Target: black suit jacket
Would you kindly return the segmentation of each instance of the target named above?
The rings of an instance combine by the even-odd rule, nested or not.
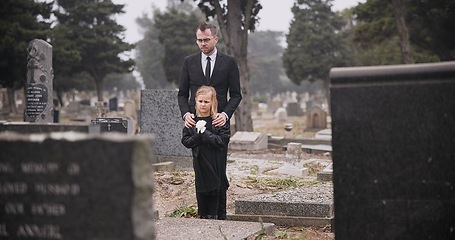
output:
[[[213,86],[217,92],[218,112],[224,112],[231,118],[242,98],[239,75],[239,69],[237,63],[234,58],[218,51],[217,54],[214,68],[211,77],[210,82],[207,82],[202,69],[201,58],[201,52],[188,56],[184,60],[180,80],[178,96],[178,102],[182,117],[187,112],[195,113],[195,94],[198,88],[203,85]],[[229,102],[228,99],[228,92],[229,94]]]

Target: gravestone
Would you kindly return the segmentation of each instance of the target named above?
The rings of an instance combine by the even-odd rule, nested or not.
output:
[[[333,163],[327,166],[321,171],[317,173],[317,180],[320,181],[332,181],[333,179]]]
[[[53,123],[59,123],[60,119],[60,113],[59,104],[57,99],[54,99],[53,102]]]
[[[275,111],[274,116],[278,121],[283,122],[287,121],[288,117],[288,115],[286,109],[284,107],[280,107]]]
[[[287,159],[295,161],[299,161],[301,160],[303,156],[302,145],[303,144],[295,142],[291,142],[287,144],[286,153],[285,155]]]
[[[130,136],[122,134],[100,135],[89,135],[69,132],[61,133],[24,135],[9,133],[0,134],[0,186],[0,239],[39,239],[98,240],[102,239],[117,240],[144,240],[155,239],[153,202],[152,201],[153,189],[152,158],[153,138],[149,136]]]
[[[309,110],[308,108],[306,115],[307,115],[306,128],[312,129],[313,128],[318,128],[325,129],[327,126],[327,122],[326,117],[327,119],[327,113],[321,108],[317,106],[312,106]]]
[[[231,138],[229,144],[229,149],[240,150],[262,150],[267,149],[268,145],[268,139],[267,135],[264,134],[259,132],[253,132],[237,131]]]
[[[101,133],[110,133],[114,132],[121,133],[131,134],[133,133],[132,129],[131,124],[128,119],[120,118],[96,118],[95,120],[91,120],[92,124],[95,125],[99,125]]]
[[[182,164],[186,167],[191,167],[191,150],[184,147],[181,142],[182,132],[184,125],[184,121],[182,120],[177,100],[177,90],[164,90],[146,89],[141,91],[141,101],[140,124],[140,128],[141,134],[148,133],[154,134],[156,138],[155,151],[158,162],[164,162],[168,161],[177,162],[177,165],[181,166]]]
[[[134,119],[137,119],[137,114],[136,105],[134,101],[132,100],[125,100],[123,109],[125,117],[130,117]]]
[[[438,63],[348,68],[333,68],[330,73],[333,159],[333,173],[335,208],[335,236],[336,240],[362,239],[455,239],[455,120],[455,61]]]
[[[110,98],[109,101],[109,111],[118,111],[118,98],[116,97],[112,97],[114,98]]]
[[[79,112],[80,108],[80,104],[81,105],[79,101],[73,101],[69,102],[69,103],[67,107],[67,112],[71,113],[75,113]]]
[[[332,130],[330,129],[325,129],[321,130],[315,133],[315,138],[318,139],[326,139],[330,140],[332,137]]]
[[[8,102],[7,95],[7,89],[5,88],[1,88],[0,91],[0,112],[4,112],[4,108],[8,107],[6,106]]]
[[[124,101],[123,112],[123,117],[124,117],[130,120],[130,125],[133,133],[137,133],[139,129],[138,128],[139,124],[138,119],[138,112],[136,108],[136,102],[130,99],[128,99]]]
[[[26,102],[24,121],[27,122],[31,122],[50,123],[54,122],[53,111],[53,81],[52,56],[52,46],[44,40],[34,39],[29,44],[28,50],[27,79],[25,102]]]
[[[303,160],[303,156],[302,143],[292,142],[291,142],[287,144],[286,149],[285,157],[287,161],[284,165],[272,172],[275,172],[281,174],[286,174],[292,176],[299,177],[303,177],[308,176],[309,172],[309,169],[305,167],[304,161]]]
[[[299,103],[297,102],[288,102],[287,105],[286,109],[288,117],[289,116],[301,116],[303,115],[303,111]]]

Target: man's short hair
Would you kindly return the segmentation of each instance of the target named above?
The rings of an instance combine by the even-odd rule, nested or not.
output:
[[[217,32],[217,27],[214,25],[209,23],[204,22],[200,23],[197,27],[196,32],[197,30],[201,30],[202,32],[206,30],[207,29],[211,30],[212,36],[217,36],[218,30]]]

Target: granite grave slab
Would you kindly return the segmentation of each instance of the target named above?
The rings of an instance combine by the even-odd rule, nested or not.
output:
[[[156,139],[156,153],[158,157],[163,156],[191,157],[191,150],[184,147],[181,140],[184,123],[180,115],[177,99],[178,90],[164,90],[146,89],[141,91],[141,103],[140,126],[140,130],[141,134],[146,133],[151,133],[155,135]]]
[[[230,149],[241,150],[262,150],[267,149],[268,145],[268,139],[267,135],[264,134],[259,132],[253,132],[237,131],[231,138],[229,143],[229,147]]]
[[[123,134],[93,135],[71,132],[61,133],[23,135],[15,133],[0,133],[0,140],[0,192],[0,239],[39,239],[48,240],[52,239],[85,240],[146,240],[155,239],[153,201],[152,156],[153,136],[131,136]]]

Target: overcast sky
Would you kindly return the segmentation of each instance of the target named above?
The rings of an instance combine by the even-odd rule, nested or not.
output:
[[[125,9],[126,13],[118,17],[118,22],[126,28],[126,41],[133,43],[142,39],[142,34],[140,33],[137,25],[135,19],[141,16],[144,12],[151,16],[152,8],[152,4],[160,9],[164,10],[168,0],[113,0],[114,3],[119,4],[125,4]],[[292,18],[291,8],[295,0],[259,0],[263,7],[259,13],[260,21],[257,30],[262,31],[268,30],[288,32],[289,25]],[[367,0],[333,0],[333,10],[337,11],[340,10],[357,5],[360,2],[364,2]]]

